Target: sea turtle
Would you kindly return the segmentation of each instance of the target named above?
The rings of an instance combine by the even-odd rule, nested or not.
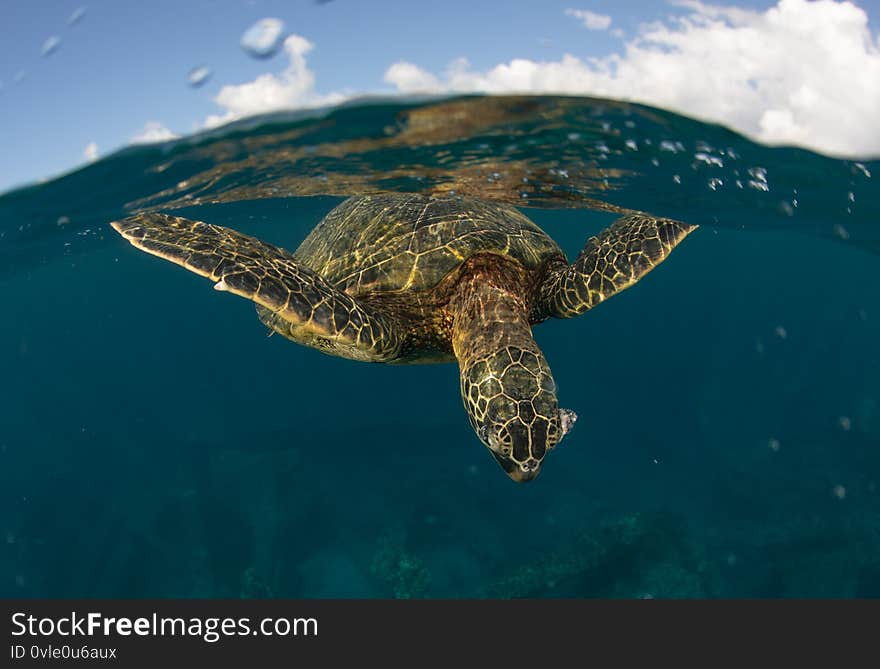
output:
[[[573,426],[575,413],[558,408],[555,383],[545,358],[532,337],[532,326],[550,317],[567,318],[578,315],[633,284],[663,260],[696,226],[645,215],[625,215],[589,241],[571,265],[560,248],[546,233],[514,207],[467,197],[408,194],[384,194],[350,197],[328,213],[293,253],[227,228],[160,213],[141,213],[111,224],[133,246],[180,265],[215,282],[214,288],[254,300],[259,318],[273,332],[329,354],[362,361],[400,363],[459,361],[461,395],[473,429],[511,479],[520,483],[536,478],[545,456]]]

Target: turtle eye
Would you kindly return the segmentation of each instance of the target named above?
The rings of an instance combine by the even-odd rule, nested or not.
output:
[[[484,444],[493,452],[499,455],[505,456],[509,456],[512,451],[511,445],[509,443],[509,438],[506,438],[497,427],[493,427],[488,424],[479,427],[478,435]]]
[[[485,443],[489,443],[489,429],[488,425],[484,424],[479,428],[478,433],[478,437]]]
[[[502,429],[503,430],[491,430],[489,440],[490,448],[497,453],[505,457],[510,457],[513,450],[510,436],[508,432]]]

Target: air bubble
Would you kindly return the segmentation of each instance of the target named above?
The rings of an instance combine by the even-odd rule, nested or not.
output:
[[[72,12],[67,21],[68,25],[72,26],[80,22],[87,12],[87,7],[79,7]]]
[[[765,168],[761,167],[748,168],[748,173],[753,178],[748,181],[748,186],[754,189],[766,192],[770,191],[767,176],[767,172]]]
[[[871,173],[864,164],[856,162],[853,166],[855,170],[857,170],[861,173],[867,178],[871,178]]]
[[[240,42],[241,47],[250,55],[257,58],[269,58],[275,55],[281,46],[284,24],[279,18],[264,18],[252,25],[242,36]]]
[[[41,55],[45,57],[52,54],[57,50],[61,43],[61,38],[57,36],[51,36],[47,39],[46,39],[42,46]]]
[[[203,64],[190,70],[187,76],[188,83],[191,87],[196,88],[201,86],[208,81],[212,74],[212,70]]]
[[[667,140],[662,140],[659,145],[659,149],[662,151],[666,151],[676,153],[684,151],[685,149],[684,145],[678,141],[674,142]]]
[[[699,152],[694,154],[695,161],[702,162],[708,165],[723,168],[724,165],[722,160],[715,156],[710,155],[704,152]]]

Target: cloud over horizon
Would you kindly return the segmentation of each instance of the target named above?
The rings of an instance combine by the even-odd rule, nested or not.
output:
[[[99,152],[96,142],[92,141],[87,144],[83,151],[83,155],[84,159],[88,162],[93,162],[98,158]]]
[[[151,120],[146,122],[143,128],[131,138],[131,143],[152,143],[166,141],[180,137],[158,121]]]
[[[870,33],[866,11],[850,3],[831,0],[782,0],[764,12],[703,4],[697,0],[677,3],[688,10],[684,16],[641,26],[638,35],[625,43],[623,52],[585,61],[569,53],[554,61],[512,60],[482,71],[474,70],[463,57],[452,62],[443,75],[433,74],[408,61],[397,61],[386,70],[384,80],[403,93],[429,92],[544,93],[586,94],[641,102],[727,125],[764,143],[795,144],[832,154],[862,156],[880,154],[880,42]],[[567,14],[583,20],[587,28],[598,29],[605,23],[568,9]]]
[[[832,155],[858,157],[880,156],[880,38],[870,33],[866,11],[846,0],[778,0],[777,5],[761,11],[706,4],[698,0],[675,0],[682,15],[641,25],[635,36],[623,42],[618,52],[586,59],[567,53],[557,60],[536,61],[519,57],[483,70],[474,69],[465,56],[453,60],[442,73],[431,72],[408,60],[394,61],[384,72],[383,80],[400,93],[576,94],[627,100],[661,107],[703,120],[722,123],[762,143],[798,145]],[[350,91],[317,93],[315,73],[308,67],[307,56],[314,46],[307,38],[291,33],[282,44],[288,62],[281,73],[265,73],[248,82],[223,86],[213,100],[223,110],[206,118],[202,126],[210,128],[243,117],[280,110],[334,105],[354,96]],[[586,30],[609,30],[613,18],[586,10],[568,8],[562,13],[581,22]],[[145,127],[135,141],[159,141],[166,138],[158,128]]]
[[[236,119],[251,115],[286,109],[313,107],[338,103],[348,97],[343,93],[317,94],[315,87],[315,75],[306,63],[306,54],[314,48],[313,44],[304,37],[293,34],[284,39],[283,48],[289,60],[288,67],[279,75],[268,73],[258,76],[255,80],[241,84],[223,86],[213,101],[225,109],[224,113],[209,116],[204,123],[206,127],[214,127]]]
[[[590,30],[606,30],[610,27],[612,20],[611,16],[596,13],[589,10],[577,9],[570,8],[565,10],[565,15],[575,18],[581,21],[584,26]]]

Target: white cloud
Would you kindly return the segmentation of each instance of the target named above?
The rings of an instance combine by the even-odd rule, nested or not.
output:
[[[565,10],[566,15],[580,20],[587,29],[592,30],[606,30],[610,27],[612,20],[611,16],[596,13],[588,10],[570,8]]]
[[[162,142],[179,137],[160,122],[151,120],[146,123],[142,129],[131,138],[131,143],[149,143]]]
[[[346,96],[340,93],[334,93],[323,95],[316,93],[314,73],[307,67],[306,54],[313,49],[313,44],[303,37],[296,35],[290,35],[284,40],[283,47],[289,59],[288,65],[280,75],[267,73],[259,76],[253,81],[236,85],[226,85],[219,92],[213,101],[225,109],[224,113],[209,116],[205,123],[206,127],[213,127],[235,119],[250,115],[286,109],[322,106],[342,101]]]
[[[440,88],[440,83],[435,76],[408,62],[401,61],[391,65],[385,73],[383,78],[385,82],[394,85],[402,91],[409,92],[431,91]]]
[[[84,148],[83,155],[87,161],[91,162],[97,159],[98,155],[98,147],[95,142],[91,142]]]
[[[695,0],[678,3],[687,10],[683,16],[642,26],[637,36],[624,43],[624,52],[586,61],[569,54],[556,61],[513,60],[484,71],[474,71],[463,58],[453,63],[441,78],[405,60],[391,65],[384,78],[402,92],[526,92],[586,94],[645,102],[727,125],[767,143],[794,143],[834,154],[863,155],[880,154],[880,43],[870,32],[866,13],[854,4],[832,0],[781,0],[764,12],[707,5]]]

